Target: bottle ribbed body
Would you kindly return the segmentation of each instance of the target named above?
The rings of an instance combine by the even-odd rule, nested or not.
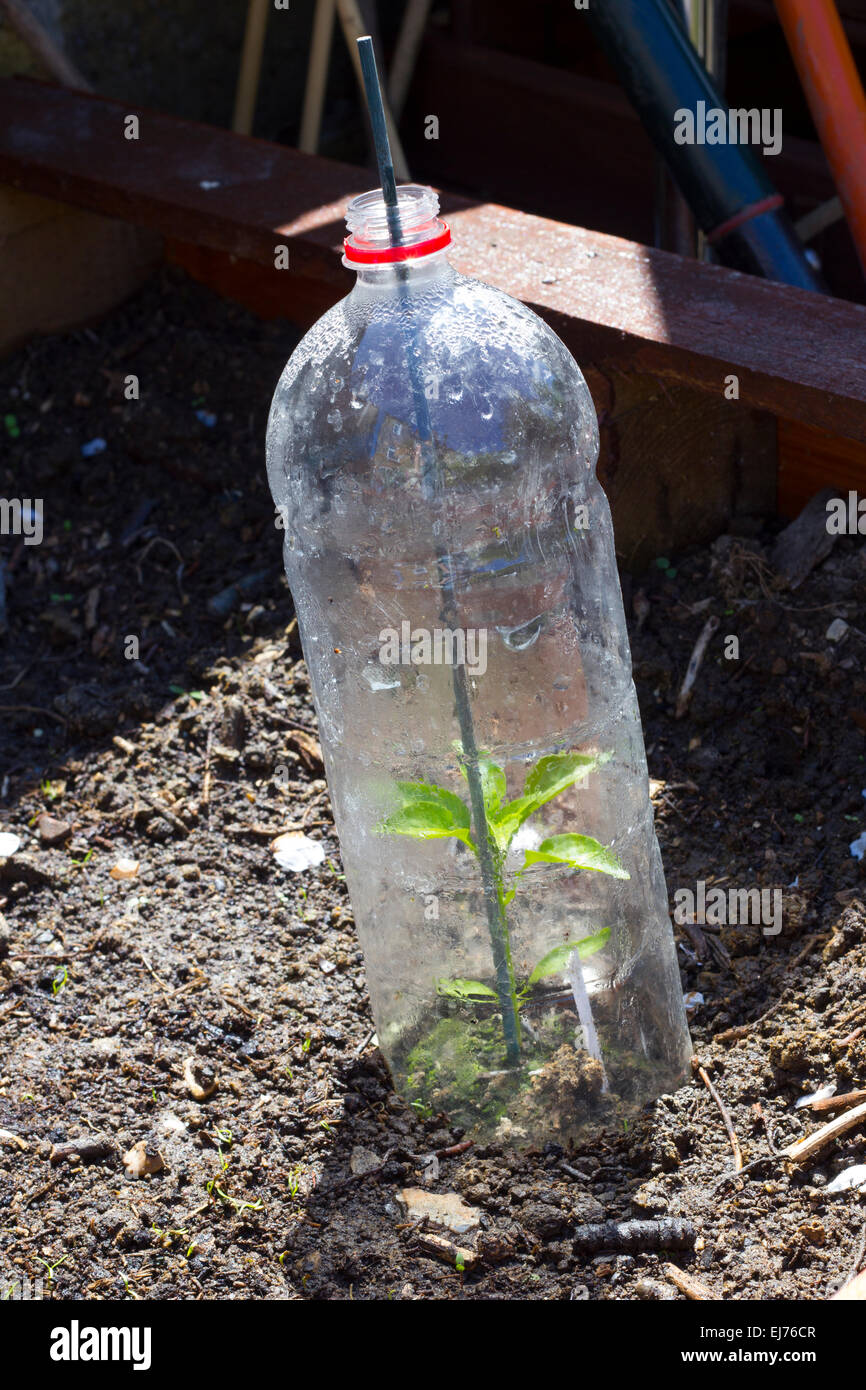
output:
[[[330,791],[379,1040],[399,1090],[424,1113],[444,1111],[469,1131],[526,1141],[575,1135],[679,1083],[690,1051],[651,806],[608,505],[594,473],[598,446],[595,412],[582,375],[566,347],[532,312],[494,289],[458,275],[438,254],[405,269],[375,267],[303,338],[277,386],[268,430],[268,467],[273,496],[285,524],[285,560],[314,693]]]

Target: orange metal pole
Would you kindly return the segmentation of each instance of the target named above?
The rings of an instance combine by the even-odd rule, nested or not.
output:
[[[826,156],[834,177],[863,269],[866,275],[866,97],[840,20],[833,0],[774,0]]]

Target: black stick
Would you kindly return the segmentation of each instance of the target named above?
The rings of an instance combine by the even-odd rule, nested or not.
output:
[[[487,818],[465,666],[455,663],[451,669],[457,716],[460,731],[491,944],[508,1061],[513,1066],[520,1058],[519,1026],[507,923],[499,889],[501,871],[499,851],[493,841]],[[387,219],[391,246],[403,245],[396,185],[379,80],[371,38],[364,37],[357,40]],[[401,319],[407,326],[404,332],[409,376],[422,451],[424,488],[428,499],[441,490],[441,473],[435,453],[432,430],[418,362],[419,352],[408,327],[410,314]],[[450,553],[438,544],[436,551],[442,597],[441,621],[450,628],[459,626],[453,565]],[[405,288],[408,274],[404,263],[396,262],[397,279]]]

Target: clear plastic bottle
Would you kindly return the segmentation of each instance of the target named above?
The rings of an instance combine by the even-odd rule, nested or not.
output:
[[[445,257],[449,234],[432,190],[408,185],[398,191],[402,248],[392,246],[381,192],[356,197],[349,207],[345,262],[359,273],[354,290],[311,329],[291,357],[276,389],[268,429],[268,477],[285,529],[285,560],[313,689],[334,813],[381,1047],[399,1090],[423,1113],[445,1111],[468,1131],[526,1142],[573,1137],[680,1083],[691,1051],[655,833],[608,504],[595,475],[598,424],[584,378],[566,347],[534,313],[499,291],[456,273]]]

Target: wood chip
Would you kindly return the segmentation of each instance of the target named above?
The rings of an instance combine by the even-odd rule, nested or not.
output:
[[[53,1145],[48,1159],[53,1166],[65,1161],[85,1161],[94,1162],[110,1156],[114,1153],[115,1147],[112,1141],[105,1136],[84,1136]]]
[[[286,743],[299,754],[302,762],[308,771],[318,776],[324,772],[323,754],[319,742],[309,734],[298,729],[293,729],[287,736]]]
[[[460,1270],[470,1270],[478,1261],[478,1256],[473,1250],[457,1245],[446,1237],[427,1231],[416,1234],[415,1243],[425,1252]]]
[[[770,564],[783,578],[791,589],[796,589],[818,563],[827,557],[835,544],[836,536],[827,530],[827,501],[837,495],[837,490],[827,486],[812,496],[796,518],[779,534],[770,557]]]
[[[18,1147],[21,1151],[26,1151],[29,1146],[21,1137],[5,1129],[0,1129],[0,1144],[5,1144]]]
[[[850,1106],[856,1105],[866,1101],[866,1088],[845,1093],[826,1097],[819,1100],[814,1100],[809,1107],[813,1112],[821,1112],[839,1110],[843,1110]]]
[[[813,1134],[790,1145],[786,1148],[779,1151],[779,1156],[796,1163],[806,1162],[835,1139],[866,1120],[866,1103],[862,1103],[827,1124]]]
[[[665,1276],[683,1293],[690,1299],[697,1301],[715,1301],[716,1295],[701,1281],[670,1263],[666,1263],[662,1267]]]

